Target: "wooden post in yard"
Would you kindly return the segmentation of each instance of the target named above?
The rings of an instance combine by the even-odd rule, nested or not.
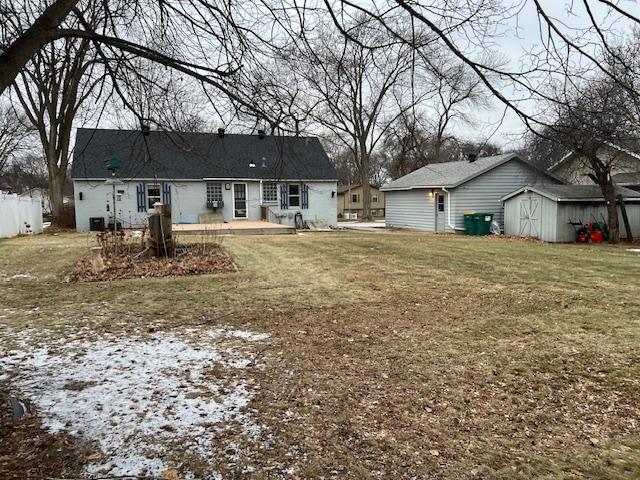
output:
[[[622,195],[618,195],[617,197],[621,212],[627,236],[627,241],[633,241],[633,237],[628,218],[627,214],[626,209]]]
[[[150,251],[153,256],[166,256],[170,257],[174,255],[175,247],[172,235],[171,210],[170,204],[166,204],[156,203],[154,206],[155,212],[149,216],[149,223],[150,235],[147,241],[147,245]]]

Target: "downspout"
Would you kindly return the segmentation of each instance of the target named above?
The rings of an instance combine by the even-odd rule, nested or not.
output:
[[[451,219],[451,200],[450,193],[452,192],[448,191],[444,186],[440,189],[447,194],[447,221],[448,227],[454,231],[458,230],[459,231],[463,231],[466,229],[461,227],[456,227],[452,224]]]

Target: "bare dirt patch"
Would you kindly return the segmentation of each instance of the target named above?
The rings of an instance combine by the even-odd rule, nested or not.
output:
[[[0,426],[0,478],[7,480],[21,480],[33,478],[75,478],[79,477],[85,465],[91,458],[93,451],[88,444],[81,439],[63,432],[52,433],[43,428],[41,419],[36,415],[32,415],[16,424],[5,424]]]
[[[159,258],[142,255],[142,247],[137,251],[129,249],[126,253],[113,254],[104,260],[104,270],[96,272],[92,267],[92,259],[87,256],[77,261],[66,279],[69,283],[77,283],[107,281],[136,278],[170,277],[179,276],[224,273],[230,273],[238,271],[231,257],[220,245],[214,244],[207,245],[184,245],[179,248],[175,257],[170,258],[164,257]]]

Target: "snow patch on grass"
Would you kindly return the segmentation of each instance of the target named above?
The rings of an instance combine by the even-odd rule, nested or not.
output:
[[[230,329],[201,330],[187,329],[181,331],[157,332],[137,338],[111,336],[92,341],[80,338],[47,342],[47,346],[37,345],[27,335],[21,336],[17,346],[0,359],[0,371],[13,373],[13,387],[33,402],[43,418],[44,426],[53,432],[64,431],[96,442],[103,454],[87,467],[87,473],[94,475],[157,475],[169,468],[179,468],[183,475],[189,472],[188,457],[195,456],[214,468],[218,460],[216,437],[256,437],[260,432],[260,427],[245,408],[257,390],[249,369],[260,367],[251,343],[265,340],[269,336]]]

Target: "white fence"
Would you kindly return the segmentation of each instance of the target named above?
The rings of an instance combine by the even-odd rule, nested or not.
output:
[[[11,237],[20,234],[37,233],[41,233],[43,229],[41,198],[37,197],[35,198],[27,197],[20,197],[16,194],[8,194],[0,191],[0,237]]]

